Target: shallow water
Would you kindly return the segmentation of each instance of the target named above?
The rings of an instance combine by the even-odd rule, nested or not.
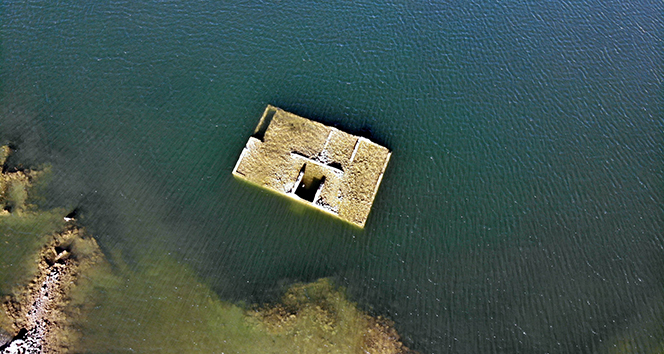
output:
[[[465,3],[413,3],[365,1],[333,4],[241,2],[237,4],[115,1],[89,4],[2,2],[0,33],[2,44],[0,137],[20,147],[16,158],[27,163],[53,163],[55,176],[46,206],[79,207],[85,224],[108,254],[121,254],[128,267],[141,268],[141,260],[169,256],[190,267],[222,300],[258,302],[277,299],[284,284],[333,276],[365,308],[393,319],[408,345],[422,352],[605,352],[616,346],[655,352],[664,341],[664,255],[662,73],[663,4],[656,2]],[[231,169],[264,108],[269,103],[354,133],[363,133],[394,151],[364,232],[340,222],[232,179]],[[129,335],[119,323],[117,335]]]

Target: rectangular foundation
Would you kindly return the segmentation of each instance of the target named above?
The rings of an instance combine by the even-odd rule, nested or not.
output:
[[[273,106],[268,105],[255,130],[242,152],[233,170],[233,175],[307,204],[359,227],[363,229],[391,155],[388,149],[362,137],[355,136],[317,122],[306,119]]]

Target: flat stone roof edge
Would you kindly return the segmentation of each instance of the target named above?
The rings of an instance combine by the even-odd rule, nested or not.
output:
[[[364,140],[376,145],[385,149],[391,154],[392,150],[374,141],[369,138],[359,135],[350,133],[330,125],[308,118],[301,116],[278,107],[271,104],[267,104],[266,108],[263,113],[256,128],[257,129],[263,124],[263,120],[265,117],[268,111],[272,109],[278,111],[284,112],[286,114],[295,116],[306,120],[314,123],[322,125],[332,130],[336,131],[356,137],[360,140]]]

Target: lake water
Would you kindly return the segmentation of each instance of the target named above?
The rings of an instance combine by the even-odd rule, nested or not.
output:
[[[146,260],[168,257],[189,268],[223,300],[260,302],[276,300],[285,284],[332,276],[366,310],[392,319],[407,345],[423,353],[528,353],[657,352],[664,347],[664,90],[664,5],[659,1],[464,2],[371,0],[330,2],[284,1],[193,2],[161,1],[56,2],[7,0],[1,4],[0,138],[20,146],[16,158],[31,164],[50,162],[56,173],[47,206],[80,207],[82,221],[107,253],[135,268]],[[364,231],[234,179],[230,172],[267,103],[354,133],[365,135],[394,151]],[[118,337],[134,335],[111,323]],[[101,304],[113,312],[113,301]]]

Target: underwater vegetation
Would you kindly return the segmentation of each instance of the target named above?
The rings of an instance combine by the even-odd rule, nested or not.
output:
[[[65,221],[66,209],[41,210],[37,207],[42,187],[49,182],[51,172],[47,165],[28,170],[19,165],[6,163],[11,151],[8,147],[0,147],[0,287],[3,305],[0,315],[0,347],[17,335],[18,330],[47,319],[56,325],[49,329],[52,335],[42,337],[44,347],[50,352],[94,353],[141,352],[182,353],[406,353],[411,351],[403,345],[393,323],[384,318],[369,315],[348,298],[343,288],[336,286],[332,280],[324,278],[311,283],[292,284],[275,303],[263,304],[235,303],[223,300],[187,265],[153,245],[144,245],[147,251],[128,265],[119,251],[108,250],[106,255],[102,255],[94,240],[72,221]],[[641,319],[639,325],[615,334],[599,351],[608,353],[664,353],[664,304],[650,317]],[[43,270],[60,260],[62,267],[78,267],[76,271],[65,272],[68,285],[51,288],[56,295],[40,320],[25,313],[35,305],[35,295],[48,277]],[[86,259],[88,266],[80,266]]]
[[[120,252],[113,252],[108,259],[101,252],[95,240],[71,219],[64,217],[69,213],[65,209],[42,210],[30,202],[37,199],[40,185],[48,182],[49,168],[9,170],[5,163],[11,149],[2,146],[2,173],[0,177],[0,203],[4,209],[0,218],[0,291],[4,298],[0,319],[1,349],[37,350],[47,353],[147,352],[180,353],[184,352],[223,353],[401,353],[411,352],[401,342],[392,322],[384,318],[371,316],[347,298],[345,290],[326,278],[311,283],[291,285],[277,303],[251,305],[224,301],[189,268],[170,255],[148,252],[132,266],[125,263]]]
[[[37,207],[32,202],[32,194],[28,196],[28,191],[36,188],[48,178],[50,170],[46,168],[35,170],[11,168],[7,164],[7,159],[12,151],[6,146],[0,146],[0,166],[3,170],[0,174],[0,296],[5,296],[12,293],[18,287],[28,282],[37,269],[36,255],[52,233],[64,226],[63,216],[67,213],[63,210],[37,211]],[[10,322],[4,312],[0,311],[0,327],[7,328]]]
[[[177,353],[405,353],[412,352],[402,342],[392,322],[379,316],[372,316],[358,307],[331,279],[325,278],[309,283],[296,283],[287,288],[277,302],[263,304],[234,303],[221,298],[187,265],[152,244],[144,245],[147,251],[129,264],[118,250],[108,249],[106,255],[101,253],[94,239],[72,221],[65,221],[66,209],[40,210],[37,206],[41,186],[49,181],[50,169],[46,166],[30,169],[9,167],[6,162],[11,150],[0,146],[2,171],[0,178],[0,292],[4,304],[0,312],[0,347],[17,335],[17,331],[46,319],[56,325],[49,329],[52,336],[43,336],[43,346],[53,353],[93,353],[144,352]],[[650,317],[639,319],[639,324],[618,332],[600,348],[600,353],[664,353],[664,299],[660,299],[662,306],[652,312]],[[64,267],[79,267],[74,271],[64,272],[67,286],[50,287],[55,295],[41,318],[26,314],[34,305],[41,284],[49,279],[44,270],[54,264]]]
[[[639,319],[635,326],[629,326],[623,331],[616,334],[616,336],[609,341],[602,347],[600,347],[600,352],[612,354],[627,354],[646,353],[651,354],[664,353],[664,299],[658,299],[659,306],[654,308],[651,313]]]
[[[21,165],[10,167],[6,162],[12,150],[4,146],[0,148],[0,204],[2,211],[0,218],[0,291],[3,300],[0,315],[0,352],[5,353],[57,353],[68,352],[69,346],[77,337],[76,332],[68,323],[68,307],[70,291],[82,274],[86,274],[103,256],[94,239],[85,235],[85,231],[66,219],[64,209],[40,210],[33,202],[37,201],[38,190],[49,180],[51,168],[25,169]]]
[[[89,313],[78,326],[85,329],[79,350],[95,352],[154,351],[172,353],[184,352],[225,353],[405,353],[410,351],[400,342],[399,335],[388,320],[369,316],[348,299],[343,289],[335,286],[329,279],[321,279],[313,283],[292,285],[277,304],[258,305],[234,304],[222,300],[208,287],[199,281],[191,270],[169,257],[143,261],[139,270],[131,270],[122,263],[113,270],[109,267],[99,270],[87,284],[79,287],[72,303],[74,308],[86,308],[93,301],[99,305],[83,311]]]

